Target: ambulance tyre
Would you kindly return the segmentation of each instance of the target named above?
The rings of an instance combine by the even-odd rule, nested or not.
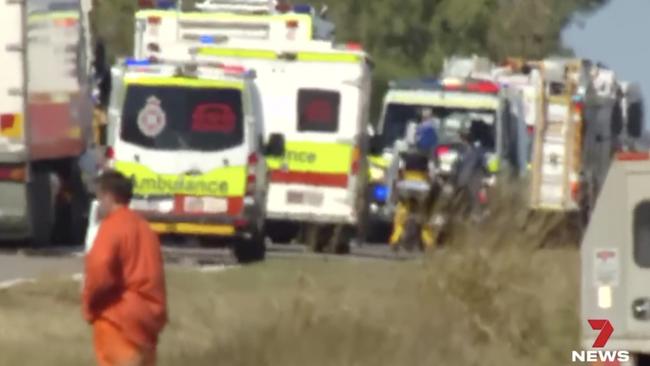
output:
[[[237,261],[241,264],[249,264],[265,260],[266,250],[264,230],[264,225],[262,224],[252,233],[250,238],[247,238],[235,244],[233,251]]]

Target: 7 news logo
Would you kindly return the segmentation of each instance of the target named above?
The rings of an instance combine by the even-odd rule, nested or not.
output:
[[[572,351],[572,362],[600,362],[604,363],[625,362],[629,362],[631,358],[629,351],[607,350],[603,350],[614,331],[614,329],[610,321],[601,319],[589,319],[588,322],[593,330],[600,331],[592,346],[593,350]]]

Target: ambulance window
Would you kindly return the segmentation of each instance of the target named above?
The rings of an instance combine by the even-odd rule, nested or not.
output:
[[[650,268],[650,201],[643,201],[638,204],[634,210],[634,256],[635,261],[639,267]]]
[[[176,86],[155,86],[133,85],[128,87],[122,113],[121,138],[125,141],[146,148],[164,150],[184,150],[217,151],[241,145],[244,139],[243,109],[241,92],[237,89],[205,88],[192,88]]]
[[[337,132],[339,123],[340,95],[338,92],[334,91],[311,89],[301,89],[298,93],[298,131],[303,132]]]

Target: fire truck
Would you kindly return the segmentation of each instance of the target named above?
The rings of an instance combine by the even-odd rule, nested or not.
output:
[[[536,121],[532,154],[530,207],[534,211],[569,212],[579,212],[584,225],[588,218],[608,170],[612,155],[617,149],[618,136],[621,132],[622,120],[621,95],[619,84],[613,71],[587,60],[554,58],[542,61],[535,65],[540,72],[544,81],[544,93],[540,106],[542,118]]]
[[[0,148],[0,238],[8,240],[17,239],[32,239],[35,244],[45,244],[53,241],[82,242],[84,216],[87,210],[87,202],[78,160],[86,149],[89,140],[92,105],[89,91],[88,68],[88,3],[81,4],[78,0],[0,1],[0,23],[4,25],[0,37]]]

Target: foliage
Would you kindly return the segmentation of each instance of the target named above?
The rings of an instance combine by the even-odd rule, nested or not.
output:
[[[575,12],[592,11],[605,4],[606,0],[377,0],[322,0],[331,10],[331,17],[337,25],[337,36],[340,41],[361,41],[376,61],[375,86],[375,107],[389,78],[434,74],[439,70],[446,55],[487,55],[496,60],[509,56],[541,57],[550,53],[565,51],[561,44],[560,33]],[[108,41],[112,55],[127,55],[132,47],[134,0],[112,0],[97,3],[94,15],[96,33]],[[190,0],[186,0],[185,5],[190,5]]]

